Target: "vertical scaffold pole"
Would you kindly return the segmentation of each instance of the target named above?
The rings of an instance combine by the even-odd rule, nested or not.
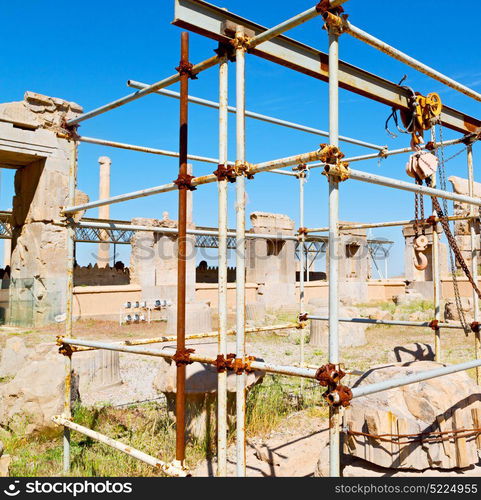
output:
[[[218,237],[219,241],[218,266],[219,270],[218,287],[219,332],[218,339],[218,354],[225,357],[227,353],[227,260],[227,224],[228,188],[227,179],[218,179]],[[218,443],[217,447],[218,463],[217,475],[221,477],[227,476],[227,372],[218,373],[218,414],[217,423]],[[228,62],[226,56],[220,61],[219,74],[219,165],[226,166],[228,151]]]
[[[442,291],[441,287],[440,264],[440,254],[439,235],[437,231],[438,223],[433,225],[432,262],[433,286],[434,320],[441,321],[441,297]],[[440,362],[442,357],[441,350],[441,331],[439,327],[434,328],[434,341],[435,361]],[[436,142],[435,128],[431,128],[431,140]],[[432,178],[432,187],[436,187],[436,174],[434,174]],[[437,218],[437,214],[433,206],[433,215]]]
[[[245,271],[246,267],[245,260],[245,206],[246,202],[245,183],[245,175],[238,175],[236,182],[236,352],[238,358],[245,359]],[[244,32],[241,26],[236,29],[236,102],[237,109],[236,116],[236,163],[240,166],[244,165],[246,160],[245,127],[245,53]],[[246,408],[245,373],[236,376],[236,442],[237,464],[237,476],[243,478],[246,474],[246,446],[245,423]]]
[[[299,242],[299,257],[300,263],[299,286],[300,299],[299,303],[300,311],[299,309],[300,314],[304,314],[305,300],[305,275],[304,277],[305,269],[305,231],[304,233],[305,222],[304,211],[305,213],[304,204],[305,186],[306,175],[305,171],[301,169],[298,173],[299,179],[299,221],[301,232]],[[305,363],[305,329],[301,328],[300,351],[300,362],[301,368]],[[303,381],[301,378],[301,388],[303,388]]]
[[[329,239],[328,243],[329,257],[329,363],[339,364],[339,327],[338,314],[339,294],[338,277],[339,213],[339,183],[333,176],[329,176]],[[329,38],[329,136],[330,144],[337,147],[339,143],[339,88],[338,84],[339,54],[339,33],[332,28],[328,26]],[[330,441],[329,452],[329,468],[331,477],[340,477],[340,409],[335,407],[330,407],[329,418],[329,437]]]
[[[476,284],[478,283],[478,265],[477,242],[479,239],[476,235],[476,219],[470,219],[470,238],[472,262],[472,267],[471,269],[473,278]],[[473,154],[472,145],[469,145],[467,149],[468,176],[469,186],[469,196],[475,196],[474,181],[474,175]],[[473,307],[474,311],[473,318],[473,322],[479,322],[480,317],[479,310],[479,298],[475,290],[473,288]],[[479,329],[475,329],[475,358],[478,359],[481,357],[481,336]],[[478,385],[481,385],[481,371],[480,367],[476,367],[476,380]],[[471,206],[470,211],[471,215],[475,215],[475,207]]]
[[[188,142],[188,98],[189,76],[188,68],[189,62],[189,35],[186,31],[181,33],[181,59],[179,68],[180,76],[180,116],[179,143],[178,224],[178,260],[177,313],[177,353],[182,353],[185,349],[186,296],[186,272],[187,242],[186,238],[187,220],[187,200],[188,168],[187,164]],[[185,398],[186,366],[182,363],[177,363],[176,376],[176,460],[183,468],[185,457]]]
[[[67,230],[67,267],[66,300],[65,335],[70,339],[73,335],[73,298],[74,276],[75,254],[75,229],[71,221],[68,221]],[[72,206],[75,202],[75,194],[77,178],[77,165],[78,145],[76,141],[72,141],[71,145],[69,169],[67,206]],[[70,420],[72,416],[71,401],[72,361],[71,356],[65,355],[65,362],[64,404],[63,417]],[[70,472],[70,429],[64,426],[63,437],[63,470],[66,475]]]

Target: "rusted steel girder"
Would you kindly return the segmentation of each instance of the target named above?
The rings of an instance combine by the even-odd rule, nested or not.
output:
[[[213,39],[223,43],[228,43],[232,38],[232,34],[225,30],[226,26],[240,25],[256,35],[265,31],[266,28],[201,0],[175,0],[175,16],[173,24]],[[327,82],[329,78],[327,54],[282,35],[278,36],[248,51],[253,54],[308,75]],[[410,91],[399,85],[339,60],[339,87],[395,108],[409,110],[409,103]],[[446,127],[464,134],[475,132],[481,125],[480,120],[464,113],[444,105],[441,117],[441,123]]]

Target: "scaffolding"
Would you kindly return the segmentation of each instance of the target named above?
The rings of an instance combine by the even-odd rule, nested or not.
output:
[[[434,299],[433,320],[429,322],[389,321],[339,317],[339,237],[343,229],[402,226],[412,221],[395,221],[361,224],[339,223],[339,189],[343,180],[363,182],[468,204],[472,208],[469,216],[449,218],[469,220],[472,255],[472,275],[477,283],[477,262],[475,223],[479,218],[474,207],[481,207],[481,199],[474,196],[474,174],[472,144],[479,138],[480,121],[444,105],[438,123],[462,134],[459,139],[439,143],[431,142],[432,149],[460,143],[466,143],[469,191],[467,196],[352,169],[349,163],[411,152],[411,147],[390,151],[385,147],[339,135],[339,88],[345,88],[398,109],[408,109],[409,93],[406,89],[339,60],[339,38],[344,33],[352,35],[438,81],[479,101],[481,95],[360,30],[339,15],[346,0],[324,0],[310,9],[270,29],[266,29],[201,0],[175,0],[175,24],[219,41],[217,55],[195,65],[189,63],[189,33],[181,32],[181,60],[176,74],[150,85],[129,81],[129,85],[140,90],[68,121],[71,145],[68,206],[62,211],[67,229],[68,252],[67,309],[65,335],[59,338],[60,352],[65,355],[65,393],[63,414],[53,420],[64,428],[64,472],[70,471],[70,429],[75,430],[147,463],[169,475],[180,476],[189,475],[185,465],[185,387],[186,365],[195,362],[216,366],[218,373],[217,449],[218,459],[217,476],[227,476],[227,372],[236,373],[236,463],[238,476],[246,476],[246,437],[245,432],[246,374],[254,370],[316,380],[325,388],[324,398],[329,404],[329,468],[331,476],[340,476],[340,457],[343,408],[354,398],[473,368],[477,370],[477,382],[481,382],[480,336],[478,298],[474,290],[474,360],[355,388],[342,385],[341,380],[346,373],[360,373],[344,369],[339,349],[339,323],[347,322],[433,328],[436,361],[442,361],[441,333],[443,329],[463,327],[440,322],[441,288],[440,284],[439,239],[436,229],[433,243]],[[177,336],[109,343],[74,338],[72,308],[75,228],[81,224],[73,218],[88,209],[171,191],[179,191],[178,228],[170,231],[178,236],[178,258]],[[296,236],[276,236],[275,239],[293,239],[300,244],[301,270],[305,257],[304,247],[308,233],[328,231],[329,317],[311,316],[305,309],[304,272],[300,272],[300,301],[298,322],[290,324],[248,329],[245,320],[245,237],[272,238],[272,235],[246,235],[246,180],[263,171],[295,177],[299,181],[300,227]],[[72,354],[93,349],[100,349],[165,358],[177,364],[176,416],[176,460],[168,463],[72,422],[71,401]],[[185,236],[195,232],[187,229],[187,192],[207,183],[218,184],[219,326],[217,331],[194,336],[185,336],[186,282]],[[245,61],[247,52],[328,82],[329,88],[329,132],[322,131],[248,111],[245,104]],[[91,143],[180,158],[178,179],[167,184],[74,206],[77,172],[77,150],[80,142]],[[179,153],[83,137],[75,132],[82,122],[153,93],[169,96],[180,100]],[[246,156],[246,118],[256,119],[330,138],[329,143],[309,152],[256,164],[248,164]],[[246,353],[245,336],[247,332],[299,327],[301,334],[300,363],[296,366],[284,366],[257,360]],[[189,102],[217,109],[219,113],[219,159],[189,155],[187,138]],[[325,228],[304,228],[304,188],[307,170],[322,167],[329,183],[329,226]],[[305,364],[305,332],[309,320],[329,322],[329,350],[327,364],[315,369]],[[328,35],[328,55],[283,36],[285,32],[319,16],[323,17]],[[219,71],[219,103],[189,96],[189,81],[203,71],[217,66]],[[227,253],[229,237],[236,237],[236,323],[234,330],[227,330]],[[214,336],[219,340],[217,357],[205,356],[186,348],[186,339]],[[228,182],[236,182],[236,225],[235,236],[227,230]],[[339,141],[344,141],[376,150],[373,154],[340,160]],[[216,164],[218,169],[212,174],[196,177],[189,175],[186,168],[188,159]],[[236,161],[228,162],[228,112],[236,115]],[[236,109],[228,106],[228,62],[236,63]],[[176,339],[176,348],[155,349],[148,345]],[[227,337],[235,333],[236,354],[227,353]],[[180,81],[180,93],[164,90]],[[129,226],[132,232],[146,228]],[[428,223],[435,226],[439,220],[435,218]],[[116,223],[109,223],[108,227],[115,229]]]

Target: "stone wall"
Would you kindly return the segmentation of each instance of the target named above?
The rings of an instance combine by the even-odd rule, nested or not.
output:
[[[129,268],[118,269],[109,266],[105,267],[100,267],[96,264],[92,266],[90,263],[88,266],[76,266],[74,270],[74,286],[104,286],[127,285],[130,283],[130,273]]]
[[[31,321],[35,326],[53,321],[56,316],[65,312],[66,256],[66,228],[56,224],[60,219],[60,211],[67,204],[69,163],[72,149],[70,142],[64,138],[67,131],[63,129],[64,122],[83,111],[78,105],[58,99],[27,92],[23,101],[0,104],[0,163],[7,168],[16,169],[15,182],[15,195],[13,199],[11,273],[10,300],[11,305],[9,322],[20,324],[27,313],[31,316]],[[32,309],[31,313],[24,310],[24,306]]]

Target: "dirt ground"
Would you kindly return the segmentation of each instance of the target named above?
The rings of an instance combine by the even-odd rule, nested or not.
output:
[[[266,435],[250,435],[247,459],[249,476],[310,476],[314,474],[321,450],[325,449],[328,436],[326,410],[314,412],[312,408],[286,416],[278,428]],[[100,405],[107,404],[118,407],[163,399],[152,386],[156,371],[157,359],[121,353],[121,367],[122,385],[82,395],[83,403],[89,405]],[[432,343],[434,334],[430,329],[375,326],[367,330],[367,344],[361,347],[341,349],[341,358],[348,369],[364,370],[375,365],[386,363],[388,354],[394,347],[415,342]],[[294,364],[299,362],[300,348],[300,330],[293,329],[267,333],[248,334],[249,353],[280,364]],[[144,338],[165,335],[165,324],[160,323],[120,326],[112,322],[82,321],[75,324],[75,338],[106,340],[122,340]],[[459,363],[473,358],[474,340],[472,335],[466,336],[461,330],[442,330],[443,361],[447,363]],[[13,335],[20,335],[29,346],[41,342],[54,342],[56,336],[63,334],[63,325],[55,325],[32,330],[0,328],[0,346],[4,345],[6,338]],[[379,470],[358,461],[345,466],[344,476],[394,475],[392,471]],[[322,349],[306,344],[306,362],[317,367],[326,362],[327,353]],[[428,475],[481,475],[480,466],[460,472],[429,471]],[[194,471],[194,475],[211,475],[215,467],[211,461],[205,461]],[[229,453],[230,473],[235,474],[235,450],[230,446]],[[188,342],[189,346],[194,347],[199,344],[216,344],[215,338]],[[306,390],[320,390],[311,383],[306,381]],[[395,475],[406,475],[406,472],[398,471]],[[348,386],[352,383],[352,379],[347,381]],[[474,369],[469,374],[475,376]]]

